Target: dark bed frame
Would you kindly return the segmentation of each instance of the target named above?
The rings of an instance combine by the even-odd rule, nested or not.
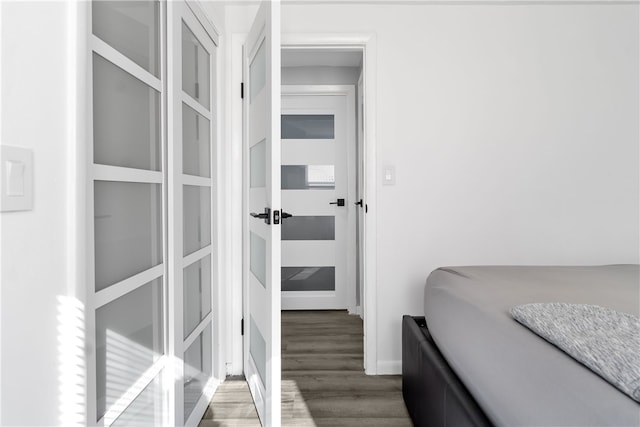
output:
[[[424,317],[417,317],[405,315],[402,322],[402,384],[404,401],[413,422],[416,427],[447,426],[461,427],[466,426],[482,427],[493,426],[467,389],[453,371],[437,348],[430,334]]]

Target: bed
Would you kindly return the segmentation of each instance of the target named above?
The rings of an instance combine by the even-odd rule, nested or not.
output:
[[[521,266],[440,268],[430,274],[425,289],[425,318],[406,316],[403,320],[403,392],[408,410],[417,426],[425,425],[534,425],[538,426],[583,425],[640,426],[640,405],[571,357],[515,321],[508,310],[517,305],[539,302],[553,302],[598,305],[638,316],[640,312],[640,265],[613,265],[592,267],[527,267]]]

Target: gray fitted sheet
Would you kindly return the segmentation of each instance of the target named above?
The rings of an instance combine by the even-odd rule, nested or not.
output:
[[[425,315],[429,329],[438,348],[489,418],[497,425],[565,426],[576,425],[640,426],[640,405],[569,356],[512,319],[508,310],[515,305],[538,302],[560,302],[597,305],[640,316],[640,265],[613,265],[592,267],[555,267],[493,266],[440,268],[430,274],[425,289]]]

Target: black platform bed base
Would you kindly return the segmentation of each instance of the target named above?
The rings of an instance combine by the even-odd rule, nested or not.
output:
[[[403,319],[402,330],[402,369],[403,397],[409,413],[415,426],[420,427],[443,426],[493,426],[472,396],[449,366],[444,358],[435,345],[429,332],[424,317],[416,317],[405,315]]]

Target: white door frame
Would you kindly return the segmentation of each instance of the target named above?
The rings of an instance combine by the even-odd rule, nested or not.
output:
[[[347,205],[347,236],[355,236],[356,230],[356,209],[352,207],[356,197],[356,187],[355,183],[356,171],[356,154],[355,89],[356,85],[281,85],[281,94],[295,96],[332,95],[344,97],[347,106],[345,118],[347,153],[347,189],[346,193]],[[347,259],[346,282],[346,301],[347,309],[350,314],[356,314],[356,247],[355,238],[347,238],[346,245]]]
[[[364,153],[361,153],[364,170],[364,201],[367,207],[364,224],[365,247],[361,249],[361,255],[364,259],[365,271],[364,280],[364,293],[361,297],[364,317],[364,363],[365,373],[369,375],[375,375],[379,373],[377,357],[377,307],[376,230],[377,219],[376,188],[377,184],[376,131],[375,127],[376,119],[376,34],[297,34],[290,33],[282,35],[282,49],[297,49],[301,48],[322,50],[359,49],[363,52],[364,110],[365,127],[364,134]]]

